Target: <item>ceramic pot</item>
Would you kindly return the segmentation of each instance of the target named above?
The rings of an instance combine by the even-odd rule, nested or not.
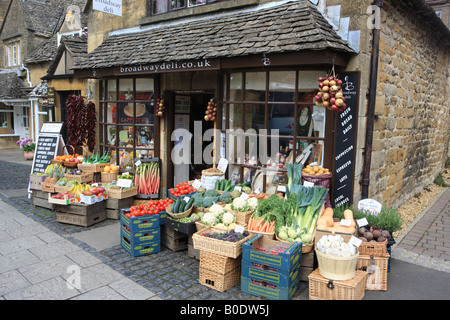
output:
[[[26,160],[33,160],[34,158],[34,152],[32,151],[24,151],[24,156]]]

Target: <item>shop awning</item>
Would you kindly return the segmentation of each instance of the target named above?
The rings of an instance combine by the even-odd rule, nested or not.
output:
[[[276,5],[261,5],[253,8],[225,12],[176,21],[163,22],[156,25],[129,30],[118,31],[113,33],[96,49],[90,53],[86,59],[75,66],[76,75],[82,75],[84,70],[96,70],[116,68],[126,66],[139,66],[164,62],[176,62],[196,60],[206,60],[207,65],[218,59],[251,56],[260,56],[304,52],[311,52],[316,56],[318,51],[326,51],[331,62],[333,53],[351,55],[356,53],[346,42],[340,38],[332,27],[313,4],[306,1],[291,1]]]

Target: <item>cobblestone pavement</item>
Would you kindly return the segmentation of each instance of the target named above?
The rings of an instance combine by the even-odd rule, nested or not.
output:
[[[263,298],[243,293],[238,285],[224,292],[219,292],[199,284],[198,279],[199,261],[188,256],[186,251],[174,252],[161,246],[161,253],[133,258],[119,245],[98,251],[75,237],[78,232],[99,228],[120,222],[116,220],[107,220],[87,228],[58,223],[54,219],[54,213],[50,210],[33,206],[31,200],[25,195],[24,190],[27,186],[28,177],[30,166],[0,160],[0,176],[4,177],[0,191],[0,204],[2,200],[36,222],[49,229],[85,252],[89,253],[102,264],[147,290],[143,295],[144,299],[188,300],[265,300]],[[441,271],[450,272],[448,246],[445,242],[445,238],[449,239],[449,209],[450,193],[448,189],[446,193],[431,207],[403,238],[397,240],[392,257],[398,259]],[[119,297],[123,299],[126,294],[115,295],[108,292],[115,286],[110,285],[106,288],[98,288],[91,294],[85,292],[83,298],[99,299]],[[307,283],[301,281],[301,285],[294,299],[299,300],[308,300],[308,290]],[[367,297],[377,299],[383,299],[383,295],[373,291]],[[0,289],[2,288],[2,274],[0,269]],[[136,295],[129,295],[130,299],[136,299]],[[76,298],[68,295],[67,299]],[[0,290],[0,300],[2,295]]]

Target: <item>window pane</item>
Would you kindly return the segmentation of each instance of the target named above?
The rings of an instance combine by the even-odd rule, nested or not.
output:
[[[113,146],[116,145],[117,134],[116,133],[116,127],[111,125],[106,125],[105,124],[104,129],[106,132],[106,139],[105,144]]]
[[[119,147],[125,147],[132,148],[133,146],[133,138],[134,130],[132,126],[119,126],[119,131],[117,137],[118,137]]]
[[[119,100],[133,100],[134,98],[133,92],[134,88],[133,83],[133,79],[120,79],[119,82]]]
[[[171,10],[175,10],[179,9],[184,8],[186,7],[186,3],[185,0],[171,0],[169,1],[171,5]]]
[[[229,128],[231,129],[242,128],[241,115],[241,104],[230,104],[229,107],[230,108],[229,115]]]
[[[105,97],[109,100],[117,100],[117,89],[116,80],[108,80],[107,83],[107,88],[108,92],[107,93],[107,97]]]
[[[206,4],[206,0],[189,0],[188,5],[190,7],[200,5]]]
[[[136,151],[137,157],[142,158],[154,157],[154,127],[145,126],[138,127],[137,125],[135,135],[136,133]],[[146,150],[139,150],[141,149],[148,149]]]
[[[242,74],[240,73],[230,74],[230,101],[241,101],[242,99]]]
[[[151,78],[147,79],[142,79],[138,78],[137,80],[136,78],[136,100],[151,100],[153,99],[154,85],[154,79]]]
[[[266,80],[266,72],[247,72],[246,75],[246,90],[245,101],[260,101],[265,102]]]
[[[153,0],[152,3],[152,13],[155,14],[164,13],[168,12],[168,0]]]
[[[298,115],[299,115],[297,127],[297,136],[300,136],[309,137],[313,136],[313,130],[314,124],[312,118],[313,111],[313,107],[312,105],[310,106],[299,106],[299,110]]]
[[[256,134],[261,129],[265,129],[265,105],[263,104],[246,104],[245,107],[245,116],[244,114],[245,125],[244,130],[252,129],[256,130]]]
[[[269,107],[269,120],[268,129],[271,130],[278,129],[280,135],[285,135],[294,136],[294,115],[295,105],[269,104],[268,109]]]
[[[117,108],[115,103],[108,103],[106,107],[107,107],[107,115],[106,119],[105,119],[107,123],[116,123],[117,113]]]
[[[119,148],[119,168],[123,170],[132,171],[134,162],[133,160],[134,158],[134,154],[132,148]]]
[[[299,74],[299,81],[298,88],[299,90],[304,89],[316,89],[318,85],[318,83],[317,79],[322,76],[326,76],[328,74],[324,71],[300,71]]]

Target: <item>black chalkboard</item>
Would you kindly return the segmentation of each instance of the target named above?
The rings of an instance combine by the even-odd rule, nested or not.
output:
[[[353,199],[354,169],[356,143],[357,116],[359,93],[359,72],[344,72],[339,75],[339,79],[343,80],[342,88],[346,102],[347,108],[343,111],[338,113],[337,117],[335,158],[333,191],[334,207],[351,204]]]
[[[58,152],[58,148],[61,137],[60,135],[44,135],[40,134],[38,138],[33,162],[32,173],[44,173],[47,166],[51,164],[53,159],[57,156]]]

